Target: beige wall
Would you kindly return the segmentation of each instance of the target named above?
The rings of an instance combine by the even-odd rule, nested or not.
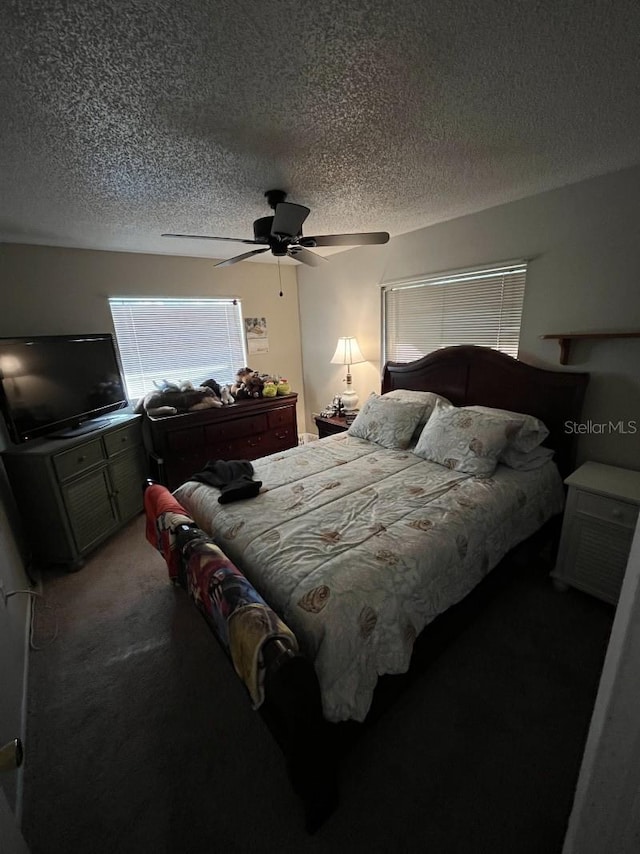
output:
[[[21,245],[0,246],[0,281],[3,293],[3,309],[0,315],[0,336],[114,331],[107,299],[116,296],[237,297],[241,299],[244,316],[267,317],[270,353],[249,358],[249,366],[261,372],[275,372],[288,377],[293,390],[299,393],[299,429],[304,430],[304,411],[296,272],[293,265],[282,265],[283,298],[279,297],[278,269],[276,265],[247,262],[217,270],[209,259],[130,253],[118,253]]]
[[[322,408],[341,387],[342,369],[329,363],[338,335],[356,335],[368,363],[352,367],[353,383],[361,398],[380,386],[380,286],[383,282],[476,265],[520,258],[530,259],[521,334],[520,359],[544,367],[559,368],[557,342],[540,340],[540,335],[552,332],[640,328],[640,240],[637,233],[640,220],[640,166],[396,237],[387,246],[360,248],[335,256],[320,268],[298,268],[298,273],[304,377],[308,415]],[[574,346],[568,370],[588,371],[592,374],[583,412],[584,419],[596,422],[637,421],[637,434],[593,434],[579,439],[579,457],[640,469],[640,339],[583,342]]]

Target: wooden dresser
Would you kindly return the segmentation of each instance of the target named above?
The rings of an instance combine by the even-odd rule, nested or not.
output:
[[[208,460],[227,460],[236,459],[251,460],[296,446],[298,442],[296,413],[297,393],[288,395],[240,401],[232,405],[160,418],[145,417],[146,444],[151,453],[154,475],[172,491],[202,468]]]

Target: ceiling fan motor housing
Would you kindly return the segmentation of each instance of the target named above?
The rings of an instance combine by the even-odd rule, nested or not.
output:
[[[253,226],[255,241],[269,246],[274,256],[283,257],[287,255],[287,248],[291,242],[292,238],[286,235],[272,234],[273,216],[260,218],[254,221]]]

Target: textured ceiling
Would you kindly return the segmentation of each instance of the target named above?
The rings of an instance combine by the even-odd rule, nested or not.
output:
[[[277,186],[289,192],[289,200],[311,206],[305,234],[384,229],[397,234],[640,162],[640,5],[637,1],[451,0],[447,2],[283,0],[201,2],[172,0],[4,0],[0,20],[1,89],[0,241],[225,257],[247,250],[239,244],[173,241],[159,237],[164,230],[251,238],[253,218],[269,214],[263,191]]]

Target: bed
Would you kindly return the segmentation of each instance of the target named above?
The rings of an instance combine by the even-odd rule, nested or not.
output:
[[[410,364],[386,363],[380,393],[370,398],[351,430],[254,461],[255,478],[263,483],[257,498],[221,504],[219,489],[190,479],[173,494],[197,527],[209,535],[295,636],[304,660],[311,663],[318,682],[322,719],[333,723],[366,719],[379,677],[407,671],[416,639],[437,617],[464,599],[515,546],[526,540],[562,510],[564,499],[562,480],[574,463],[573,436],[564,430],[565,421],[578,420],[589,375],[539,369],[487,348],[462,346],[443,349]],[[510,447],[521,440],[534,446],[523,453],[528,465],[505,465]],[[547,428],[534,438],[540,422]],[[461,440],[467,456],[460,457]]]

